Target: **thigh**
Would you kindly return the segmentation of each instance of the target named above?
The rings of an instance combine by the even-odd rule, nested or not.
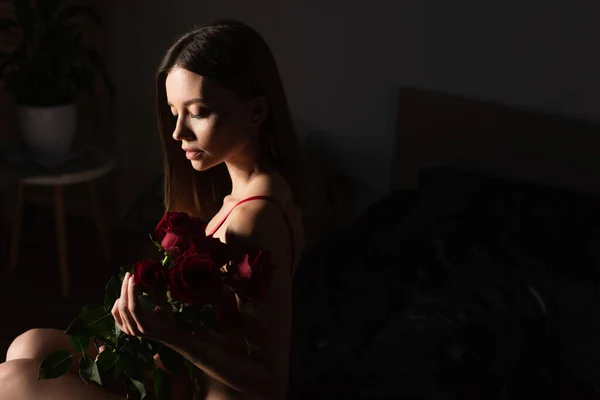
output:
[[[70,374],[66,374],[59,378],[47,380],[37,380],[39,364],[36,360],[28,359],[17,359],[0,364],[0,400],[49,400],[53,399],[70,400],[122,400],[126,397],[109,393],[95,385],[88,385],[77,376]]]
[[[39,361],[51,353],[56,351],[63,350],[67,351],[71,354],[77,354],[76,350],[72,345],[68,335],[61,330],[53,329],[32,329],[17,337],[10,346],[7,352],[6,361],[21,359],[31,359]],[[98,353],[93,343],[90,343],[85,352],[88,356],[95,358]],[[70,371],[78,374],[78,369],[77,364],[80,357],[73,357]]]

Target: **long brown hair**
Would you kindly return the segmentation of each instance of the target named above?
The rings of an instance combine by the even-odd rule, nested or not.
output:
[[[266,96],[270,111],[260,137],[261,152],[268,162],[286,178],[298,203],[296,186],[297,142],[284,89],[273,54],[264,40],[256,31],[244,24],[236,21],[223,21],[203,26],[180,37],[167,52],[158,68],[156,106],[164,157],[164,202],[167,211],[180,211],[207,218],[212,217],[219,209],[225,196],[231,192],[231,181],[224,163],[202,172],[195,171],[171,135],[176,126],[167,103],[165,83],[167,75],[173,67],[178,66],[202,76],[209,78],[233,90],[243,98],[249,100],[260,95]]]

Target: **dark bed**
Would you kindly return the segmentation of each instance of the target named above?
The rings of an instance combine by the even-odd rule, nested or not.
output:
[[[409,88],[400,90],[396,147],[392,173],[392,192],[371,206],[355,223],[330,233],[305,253],[295,279],[293,343],[291,357],[290,398],[519,399],[600,399],[600,156],[600,129],[596,124],[451,95]]]

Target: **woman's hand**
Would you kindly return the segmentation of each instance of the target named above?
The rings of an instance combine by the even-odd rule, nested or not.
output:
[[[168,340],[171,336],[177,332],[177,327],[176,322],[169,304],[158,306],[153,310],[142,309],[137,296],[133,276],[127,272],[122,282],[121,295],[116,301],[111,312],[117,324],[124,333],[131,336],[142,336],[159,341]]]

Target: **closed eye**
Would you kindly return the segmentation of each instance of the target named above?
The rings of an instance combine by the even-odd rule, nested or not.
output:
[[[199,113],[197,114],[190,113],[190,117],[193,119],[199,119],[208,117],[210,114],[211,113],[209,109],[202,107],[204,108],[200,108]]]

